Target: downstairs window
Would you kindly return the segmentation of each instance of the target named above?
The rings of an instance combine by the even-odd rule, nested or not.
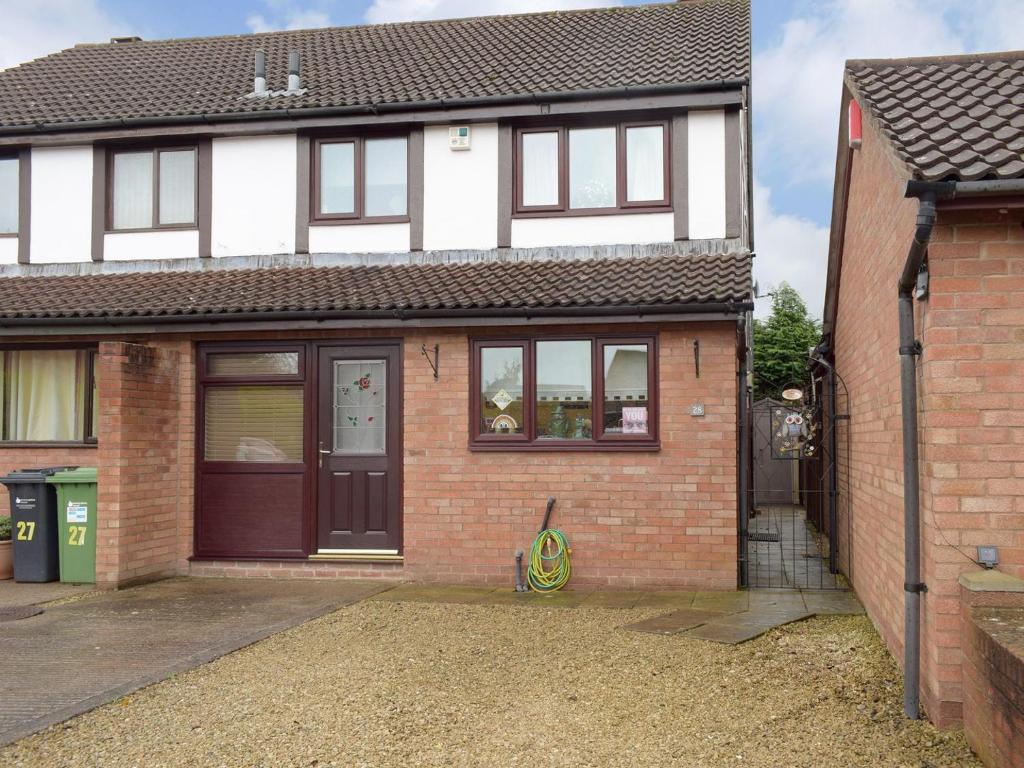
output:
[[[0,439],[4,442],[39,443],[96,442],[97,418],[95,375],[96,352],[92,350],[42,349],[2,351],[2,391],[3,413],[0,429]]]
[[[484,340],[472,341],[472,419],[470,441],[474,448],[532,449],[657,448],[656,345],[655,337],[585,337]]]

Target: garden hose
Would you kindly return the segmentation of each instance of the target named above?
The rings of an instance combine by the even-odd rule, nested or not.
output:
[[[571,551],[567,537],[558,529],[543,529],[538,535],[532,544],[527,572],[527,580],[530,588],[536,592],[555,592],[567,584],[571,575],[571,565],[570,561]]]

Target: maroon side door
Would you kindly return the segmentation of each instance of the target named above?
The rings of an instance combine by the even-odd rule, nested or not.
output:
[[[317,464],[318,469],[317,520],[317,549],[320,554],[398,554],[401,549],[401,482],[402,460],[401,435],[401,370],[400,349],[397,345],[320,347],[318,354]]]

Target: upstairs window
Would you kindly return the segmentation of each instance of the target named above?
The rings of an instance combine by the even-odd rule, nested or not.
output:
[[[11,157],[0,157],[0,235],[12,235],[18,233],[19,215],[19,159]]]
[[[516,214],[522,216],[572,214],[579,215],[669,209],[671,205],[669,187],[669,153],[668,124],[663,121],[598,126],[526,128],[517,131],[516,150]]]
[[[111,154],[111,200],[109,222],[111,231],[147,230],[165,228],[195,228],[197,220],[196,198],[197,154],[195,147],[116,151]]]
[[[650,336],[630,337],[582,336],[567,338],[481,340],[473,341],[471,445],[475,448],[528,449],[657,448],[656,341]]]
[[[361,221],[378,222],[408,221],[408,139],[404,136],[369,138],[324,139],[315,142],[314,205],[314,221],[343,223]]]
[[[97,431],[96,417],[98,410],[96,406],[95,367],[96,354],[94,350],[44,349],[0,350],[3,375],[0,384],[3,408],[0,423],[0,441],[22,443],[95,442]]]

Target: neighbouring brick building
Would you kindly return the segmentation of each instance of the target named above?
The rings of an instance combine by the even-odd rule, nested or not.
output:
[[[354,576],[512,585],[515,550],[529,547],[549,496],[557,497],[553,523],[570,536],[576,585],[731,588],[737,584],[738,428],[752,297],[749,124],[749,4],[743,0],[690,0],[674,4],[171,41],[126,39],[74,48],[0,73],[0,351],[5,365],[0,470],[63,463],[99,467],[97,581],[107,587],[165,575]]]
[[[919,448],[921,583],[920,697],[928,717],[943,726],[965,719],[963,625],[959,576],[978,570],[976,546],[997,545],[1001,572],[1024,578],[1024,188],[1024,58],[1014,53],[919,59],[851,61],[846,64],[824,319],[825,350],[849,391],[848,422],[839,422],[843,451],[848,431],[850,454],[838,459],[840,493],[848,496],[836,511],[850,518],[839,520],[841,564],[895,656],[903,657],[905,584],[904,535],[906,477],[902,466],[905,404],[901,403],[901,352],[914,361],[919,432],[910,438]],[[899,295],[913,304],[914,329],[920,348],[900,340]],[[922,260],[898,289],[910,257]]]

